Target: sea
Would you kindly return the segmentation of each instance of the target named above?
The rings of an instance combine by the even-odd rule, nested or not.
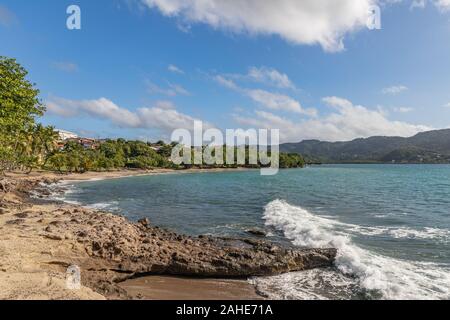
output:
[[[295,247],[338,248],[338,254],[334,267],[251,279],[261,294],[274,299],[450,299],[450,165],[405,165],[313,165],[303,169],[286,169],[273,176],[261,176],[259,170],[169,174],[69,183],[63,201],[124,215],[132,220],[147,218],[154,224],[187,235],[209,235],[231,237],[253,237],[246,231],[255,227],[267,232],[267,240]]]

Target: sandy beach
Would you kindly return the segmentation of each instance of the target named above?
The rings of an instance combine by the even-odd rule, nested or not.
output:
[[[101,173],[71,174],[62,176],[54,173],[9,174],[7,180],[3,180],[0,213],[0,299],[155,299],[159,300],[170,299],[207,300],[222,299],[260,299],[252,285],[245,279],[253,275],[266,275],[330,265],[334,259],[335,253],[332,249],[293,252],[259,241],[238,244],[234,239],[232,244],[220,239],[208,238],[193,238],[179,235],[151,226],[145,221],[135,224],[120,216],[68,204],[31,199],[27,193],[48,183],[64,180],[78,180],[107,179],[139,175],[179,173],[181,171],[156,170],[152,171],[124,171]],[[82,271],[82,287],[78,290],[68,290],[66,283],[66,269],[72,265],[78,265]],[[197,172],[195,169],[181,172]]]
[[[73,173],[68,173],[60,174],[55,172],[41,171],[34,171],[29,174],[17,173],[8,173],[7,176],[16,179],[24,179],[28,180],[37,179],[56,179],[61,182],[66,181],[77,181],[98,180],[115,179],[127,177],[159,175],[164,174],[184,174],[203,173],[220,172],[241,171],[256,170],[258,169],[240,168],[221,168],[201,169],[195,168],[180,170],[157,168],[152,170],[121,170],[97,172]]]

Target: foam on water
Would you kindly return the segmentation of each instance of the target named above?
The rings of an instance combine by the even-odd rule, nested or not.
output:
[[[105,202],[97,203],[85,206],[88,207],[86,208],[97,210],[105,210],[116,211],[120,210],[118,208],[119,202],[117,201],[111,201],[109,202]]]
[[[315,270],[298,274],[294,273],[277,277],[255,279],[258,289],[274,298],[309,298],[314,299],[339,298],[354,295],[356,285],[358,293],[363,293],[366,298],[399,299],[450,299],[450,269],[446,266],[430,263],[399,260],[376,253],[361,247],[352,242],[351,235],[356,232],[374,235],[386,233],[400,237],[448,237],[448,233],[443,230],[430,228],[419,231],[410,229],[365,227],[342,223],[332,219],[318,216],[300,207],[291,205],[281,200],[275,200],[266,206],[264,216],[267,225],[282,231],[286,237],[292,241],[294,245],[305,247],[333,247],[339,249],[335,265],[339,272]],[[331,287],[324,293],[323,287]],[[316,285],[321,282],[321,286]]]
[[[32,196],[49,200],[59,201],[74,205],[83,205],[81,202],[69,199],[70,195],[78,194],[82,192],[77,186],[75,181],[62,181],[57,183],[49,184],[41,184],[41,188],[42,187],[49,191],[49,195],[43,196],[38,192]],[[118,201],[110,201],[106,202],[102,202],[91,204],[85,204],[84,207],[91,209],[97,210],[101,210],[118,211]]]

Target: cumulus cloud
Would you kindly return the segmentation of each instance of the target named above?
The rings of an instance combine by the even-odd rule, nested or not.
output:
[[[171,64],[171,65],[168,66],[168,70],[171,72],[180,74],[184,74],[184,71],[176,66]]]
[[[413,0],[410,7],[411,9],[418,8],[425,8],[426,4],[426,0]]]
[[[226,85],[225,83],[227,80],[259,83],[278,88],[285,89],[289,89],[296,90],[296,87],[290,79],[288,75],[273,68],[265,67],[266,66],[258,67],[253,67],[255,66],[249,68],[247,74],[232,73],[234,74],[225,74],[217,76],[223,79],[215,79],[224,84],[224,85],[230,87],[230,85]]]
[[[317,110],[312,108],[303,108],[301,104],[296,100],[289,96],[283,94],[277,93],[273,93],[265,90],[259,89],[250,89],[241,87],[235,82],[231,79],[227,78],[223,75],[219,75],[214,77],[217,82],[226,88],[234,90],[250,98],[261,106],[272,110],[287,111],[314,117],[317,116]]]
[[[184,24],[197,23],[202,23],[210,26],[215,29],[225,30],[237,33],[246,33],[252,35],[276,35],[293,44],[320,45],[327,51],[339,51],[344,49],[343,40],[346,34],[365,27],[371,6],[376,3],[376,0],[342,0],[338,1],[320,0],[235,0],[231,1],[215,0],[140,0],[151,9],[157,9],[165,16],[179,18]]]
[[[313,109],[306,109],[302,107],[300,103],[296,100],[286,95],[279,94],[266,91],[258,89],[254,90],[247,90],[247,95],[252,99],[261,105],[269,109],[276,110],[281,110],[307,115],[312,117],[317,116],[317,110]]]
[[[415,109],[408,107],[396,107],[393,109],[395,112],[402,113],[408,113],[413,111]]]
[[[329,141],[337,141],[350,140],[355,138],[375,136],[375,135],[410,136],[422,131],[431,130],[432,128],[421,125],[416,125],[403,122],[390,120],[386,117],[385,113],[379,110],[372,110],[360,105],[354,105],[351,101],[337,97],[327,97],[322,100],[329,106],[332,107],[334,111],[323,117],[299,121],[295,121],[269,112],[256,110],[254,116],[250,116],[235,115],[234,117],[237,123],[241,125],[261,128],[276,129],[280,129],[280,134],[282,142],[296,142],[307,139],[317,139]]]
[[[435,0],[435,5],[440,9],[445,11],[450,10],[450,0],[437,0],[436,2]]]
[[[176,107],[173,102],[169,101],[164,101],[160,100],[162,101],[158,101],[155,103],[155,107],[162,109],[176,109]]]
[[[421,9],[426,7],[428,3],[432,3],[435,6],[440,10],[444,12],[450,10],[450,0],[413,0],[411,6],[412,9],[417,8],[421,8]]]
[[[173,97],[179,95],[190,95],[190,92],[184,88],[180,85],[168,83],[168,87],[165,88],[158,85],[152,82],[147,80],[146,83],[147,87],[147,91],[151,94],[156,94],[165,95],[171,97]]]
[[[188,115],[178,112],[171,103],[162,101],[158,102],[152,107],[144,107],[133,111],[120,107],[108,99],[104,98],[93,100],[72,100],[56,97],[52,97],[46,103],[47,109],[50,113],[65,117],[73,117],[85,114],[99,119],[106,120],[119,127],[124,128],[147,129],[157,129],[169,133],[176,129],[181,128],[191,130],[196,119]],[[205,123],[204,127],[211,127],[209,123]]]
[[[408,90],[408,88],[406,86],[402,85],[396,85],[382,89],[382,93],[386,95],[396,95],[400,93]]]
[[[286,74],[280,72],[272,68],[262,67],[258,68],[254,67],[249,68],[248,77],[255,81],[264,83],[268,83],[280,88],[284,88],[295,89],[294,85]]]

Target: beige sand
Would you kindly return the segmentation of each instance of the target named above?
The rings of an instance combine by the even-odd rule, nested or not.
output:
[[[53,299],[104,299],[103,296],[86,287],[82,287],[81,290],[67,290],[65,279],[65,266],[70,264],[74,257],[81,258],[87,258],[85,251],[77,242],[72,240],[54,241],[42,236],[42,223],[29,223],[23,228],[7,224],[20,210],[14,209],[0,216],[0,299],[8,299],[12,300],[23,299],[30,300]],[[39,214],[56,210],[55,206],[33,206],[26,209],[29,214]],[[18,201],[10,198],[9,200]]]

